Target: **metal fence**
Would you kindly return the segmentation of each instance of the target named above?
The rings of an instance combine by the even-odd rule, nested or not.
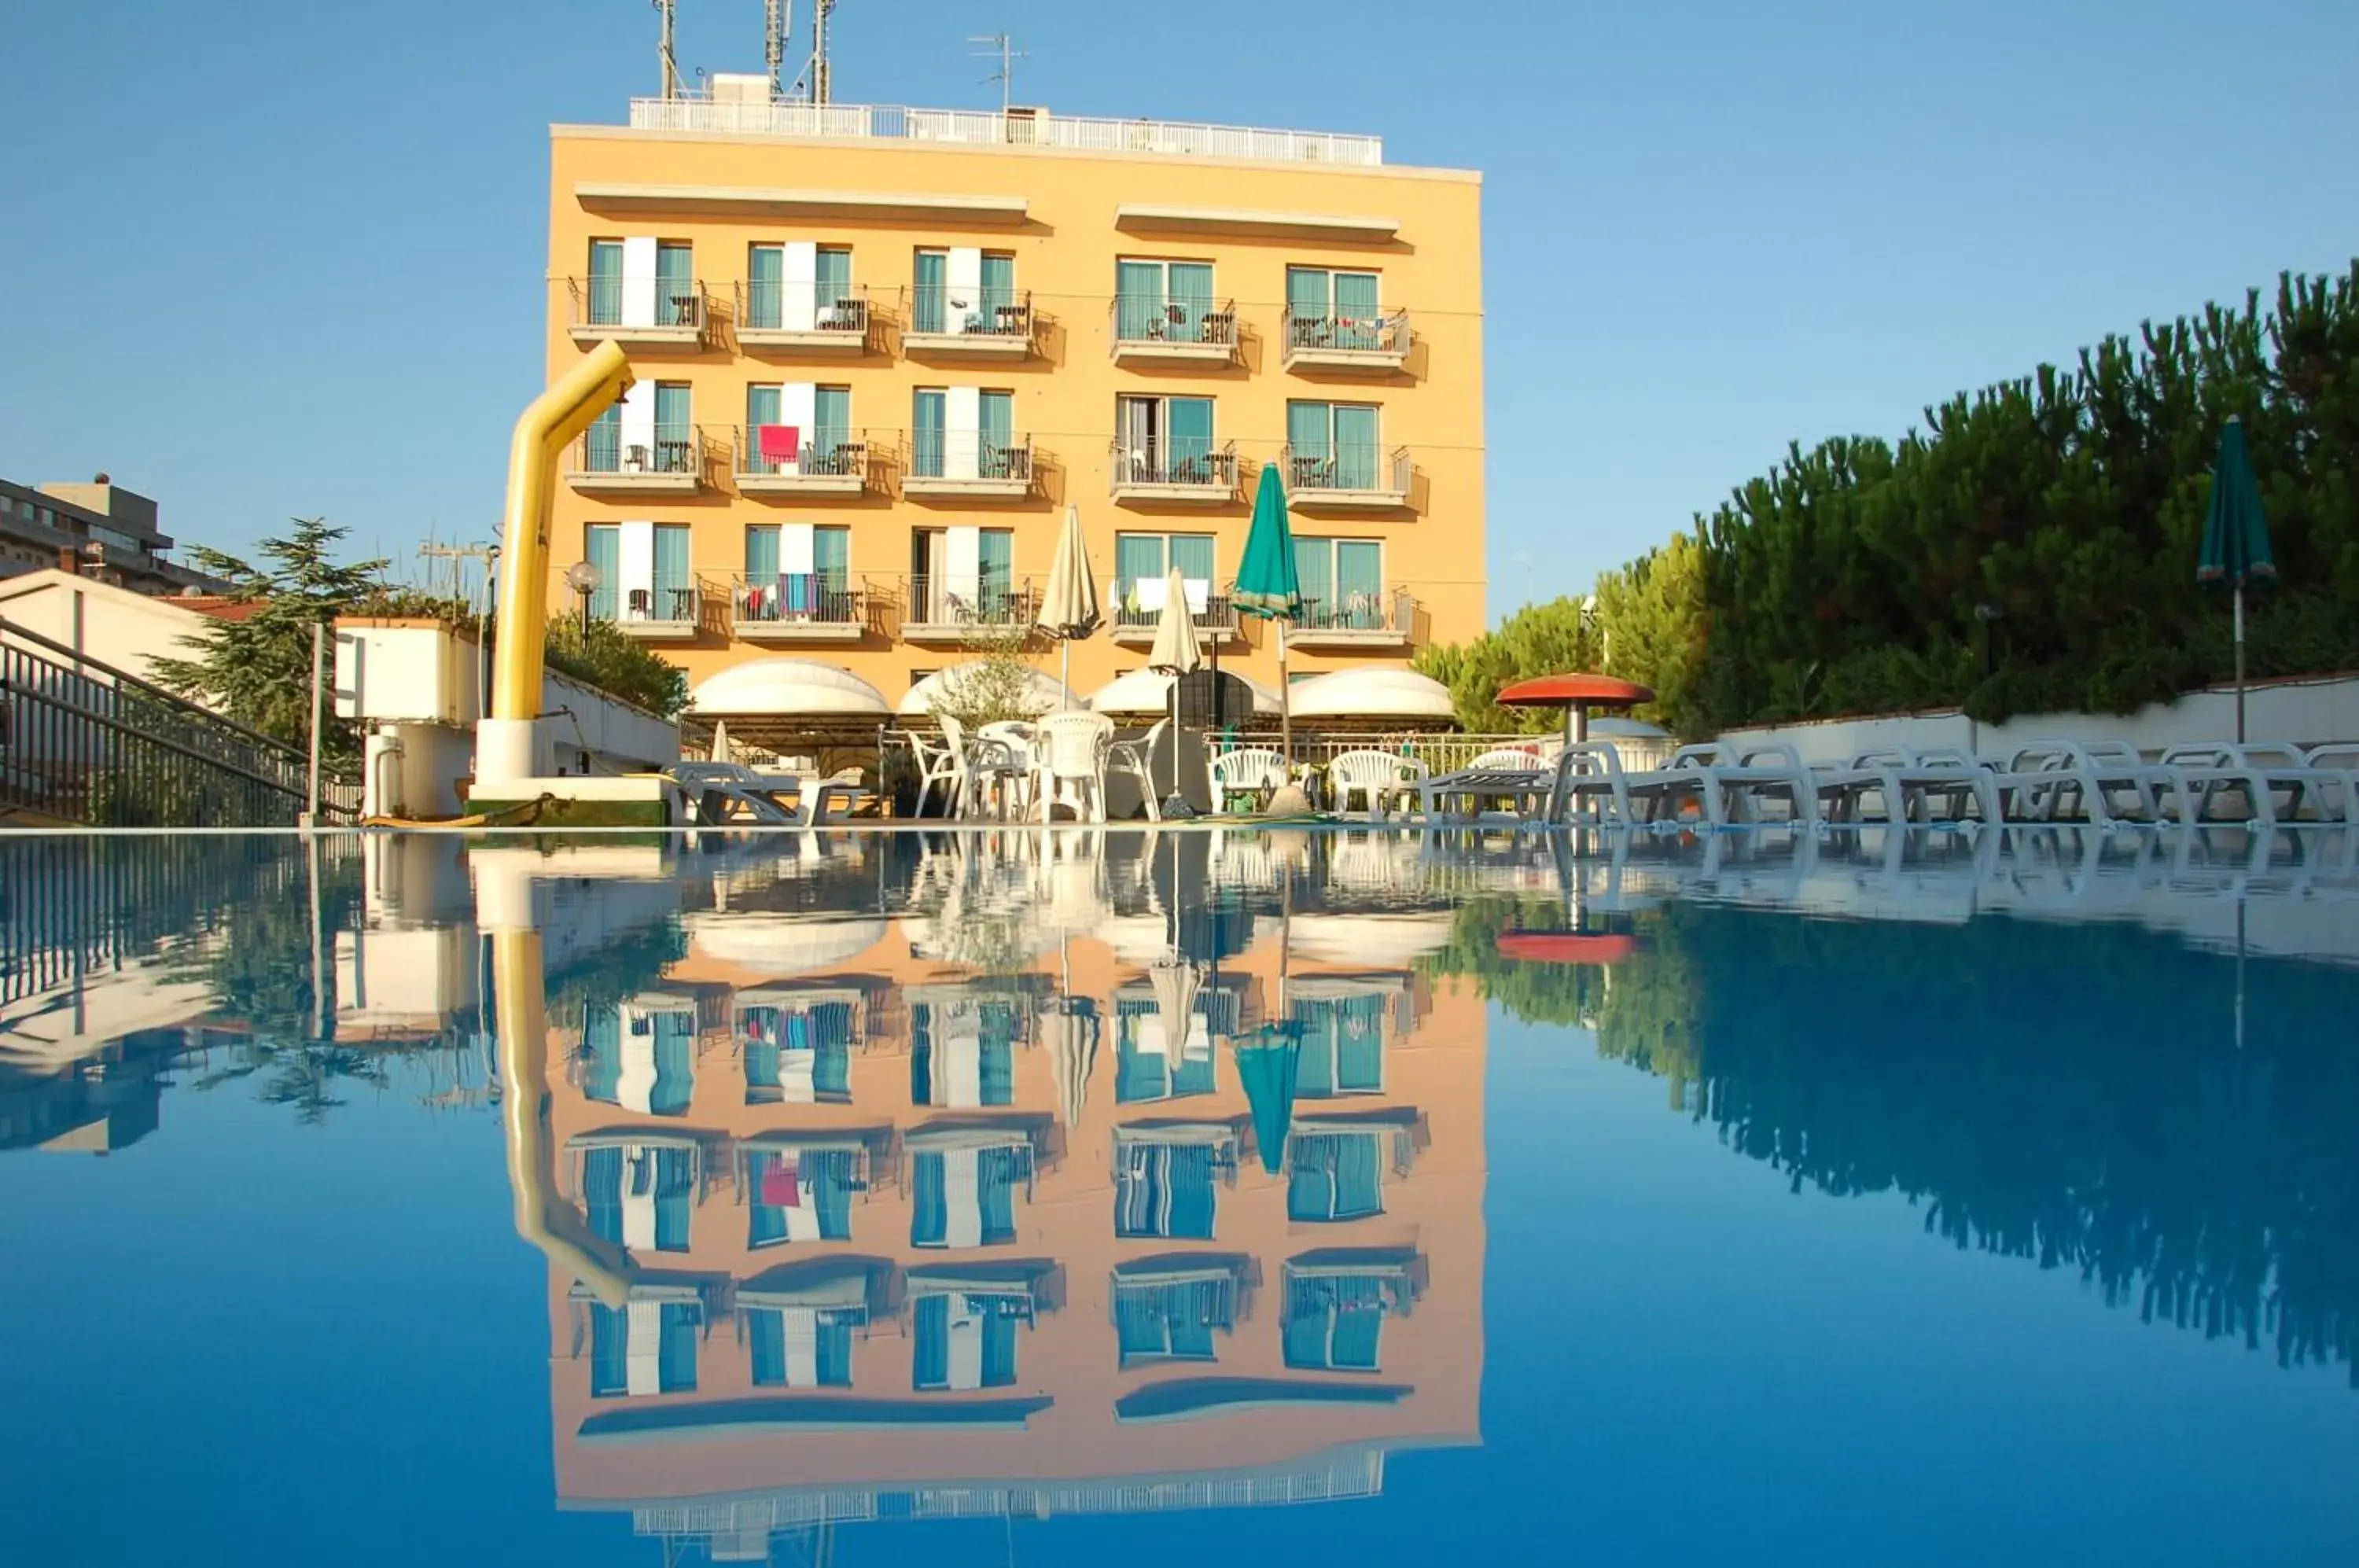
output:
[[[33,631],[10,625],[0,638],[0,807],[95,826],[293,826],[305,807],[308,764],[304,754]]]

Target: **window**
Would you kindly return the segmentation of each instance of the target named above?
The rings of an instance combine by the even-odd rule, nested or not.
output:
[[[592,325],[691,325],[697,321],[700,299],[693,277],[692,248],[688,242],[633,238],[591,240],[586,318]]]
[[[690,530],[687,525],[627,522],[585,526],[583,559],[599,568],[602,584],[591,597],[590,611],[595,618],[630,622],[692,622],[697,618],[694,580],[690,566]],[[680,1028],[683,1018],[692,1026],[693,1014],[662,1013],[654,1016],[653,1033],[659,1048]]]
[[[1234,483],[1233,458],[1214,450],[1214,406],[1212,398],[1193,397],[1122,397],[1116,400],[1116,472],[1119,482],[1158,485],[1216,485]]]
[[[603,621],[614,621],[620,591],[619,524],[593,524],[585,526],[583,559],[597,570],[599,586],[589,597],[588,611],[592,617]]]
[[[1342,1222],[1382,1214],[1382,1156],[1377,1131],[1352,1131],[1299,1135],[1291,1138],[1286,1161],[1288,1180],[1288,1218],[1298,1223]]]
[[[1291,1008],[1292,1019],[1301,1032],[1296,1091],[1299,1099],[1383,1093],[1386,996],[1374,992],[1343,997],[1297,1001]]]
[[[1379,1368],[1382,1325],[1389,1309],[1386,1279],[1368,1274],[1320,1274],[1287,1279],[1283,1333],[1284,1360],[1289,1369],[1374,1372]]]
[[[1125,533],[1117,534],[1115,543],[1115,595],[1118,624],[1149,624],[1161,615],[1168,590],[1168,572],[1176,566],[1183,575],[1191,615],[1201,615],[1208,610],[1214,572],[1214,539],[1208,534]]]
[[[962,1391],[1013,1385],[1016,1376],[1017,1325],[1031,1323],[1033,1312],[1030,1295],[1004,1291],[961,1290],[922,1295],[914,1303],[913,1388],[918,1391]]]
[[[849,527],[838,525],[752,525],[745,529],[745,574],[750,583],[764,584],[785,574],[810,572],[827,589],[839,593],[848,588]]]
[[[1378,274],[1368,271],[1342,271],[1290,266],[1287,275],[1288,344],[1296,347],[1325,347],[1374,350],[1382,346]]]
[[[615,1309],[595,1302],[589,1304],[592,1334],[592,1392],[593,1399],[694,1391],[697,1386],[697,1350],[702,1314],[700,1303],[636,1302]]]
[[[1215,1237],[1215,1175],[1229,1160],[1229,1151],[1211,1143],[1141,1142],[1117,1146],[1115,1156],[1115,1234],[1118,1239],[1147,1238],[1210,1241]]]
[[[1026,478],[1024,456],[1016,449],[1013,434],[1013,392],[1005,389],[917,388],[913,397],[911,473],[917,478]]]
[[[852,1386],[852,1356],[856,1329],[864,1329],[869,1320],[864,1307],[799,1308],[754,1307],[744,1312],[753,1384],[756,1387],[843,1388]]]
[[[1159,341],[1194,343],[1228,342],[1213,318],[1213,270],[1211,263],[1125,259],[1117,261],[1116,337],[1123,342]]]
[[[1303,603],[1299,623],[1302,626],[1332,629],[1383,629],[1387,620],[1383,591],[1382,548],[1379,541],[1298,537],[1295,540],[1297,574]]]
[[[603,409],[584,437],[583,462],[587,473],[692,473],[697,457],[689,384],[677,382],[634,384],[622,400]]]
[[[590,243],[587,312],[589,325],[618,325],[622,321],[623,272],[624,248],[620,240],[594,240]]]
[[[1013,531],[1007,528],[952,528],[915,529],[912,538],[912,593],[909,618],[922,625],[953,625],[969,621],[999,624],[1022,612],[1013,596]]]
[[[695,325],[700,301],[693,277],[692,248],[687,242],[658,241],[656,247],[654,324]]]
[[[994,1147],[922,1150],[911,1157],[911,1246],[927,1248],[1006,1245],[1016,1239],[1014,1203],[1019,1186],[1028,1197],[1033,1175],[1032,1149],[1027,1143]]]
[[[756,1149],[746,1155],[748,1229],[747,1246],[756,1249],[784,1243],[844,1240],[850,1238],[852,1195],[862,1185],[858,1154],[846,1150],[783,1151]]]
[[[695,1151],[689,1148],[635,1146],[593,1147],[584,1153],[581,1180],[587,1220],[593,1233],[616,1247],[668,1252],[689,1251],[691,1214],[696,1183]]]
[[[747,388],[746,428],[740,448],[740,472],[760,474],[844,474],[856,472],[862,454],[852,443],[851,388],[804,384],[755,385]],[[764,428],[792,427],[798,431],[793,458],[762,456]]]
[[[1015,288],[1015,258],[1012,253],[988,252],[968,247],[927,247],[916,251],[910,332],[924,334],[991,334],[1021,332],[1024,323]]]
[[[1375,406],[1290,400],[1288,406],[1288,488],[1371,491],[1379,488],[1379,413]]]

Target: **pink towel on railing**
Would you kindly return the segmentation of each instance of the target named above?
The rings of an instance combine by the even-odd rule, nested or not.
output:
[[[765,462],[789,463],[797,461],[799,442],[799,428],[788,425],[764,425],[757,428],[757,444],[760,456]]]

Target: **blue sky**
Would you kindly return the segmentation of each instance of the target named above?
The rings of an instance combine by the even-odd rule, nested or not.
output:
[[[2345,0],[1875,5],[1834,3],[1432,6],[1382,0],[1250,27],[1253,8],[1111,14],[1066,0],[842,0],[835,27],[839,100],[981,106],[996,99],[963,39],[1005,27],[1024,49],[1017,99],[1068,111],[1378,132],[1394,160],[1484,169],[1492,612],[1569,590],[1667,536],[1800,439],[1905,430],[1927,403],[2294,269],[2337,270],[2359,252],[2358,8]],[[486,539],[499,506],[506,429],[538,383],[549,122],[619,120],[627,96],[653,91],[655,15],[644,0],[417,0],[399,5],[125,1],[5,8],[12,155],[0,162],[0,474],[31,482],[108,472],[162,501],[168,532],[238,550],[299,512],[348,525],[358,549],[407,557],[424,537]],[[682,69],[758,69],[760,0],[680,0]]]

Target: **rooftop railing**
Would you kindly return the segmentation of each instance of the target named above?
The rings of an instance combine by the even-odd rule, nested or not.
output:
[[[835,103],[734,102],[700,95],[631,101],[629,124],[633,129],[833,139],[907,141],[954,146],[1030,146],[1081,151],[1330,164],[1367,167],[1383,165],[1382,138],[1367,136],[1148,120],[1072,116],[1017,109],[1007,113]]]

